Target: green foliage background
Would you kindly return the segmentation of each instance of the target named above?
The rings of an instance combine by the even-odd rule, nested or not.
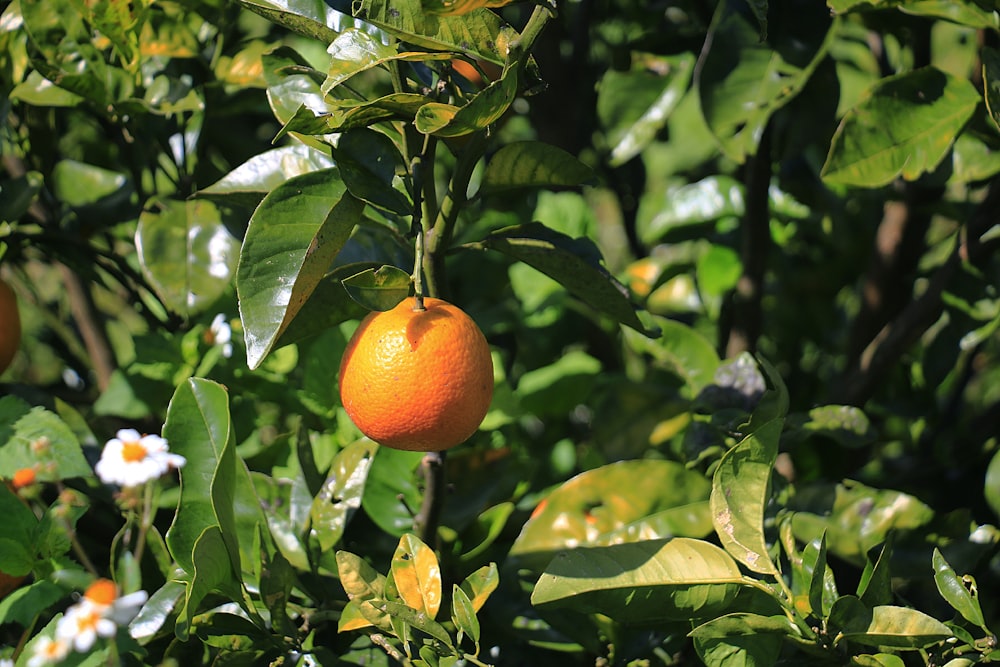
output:
[[[18,495],[0,488],[0,570],[27,579],[0,603],[0,655],[26,665],[32,647],[89,579],[101,575],[152,595],[136,620],[78,662],[378,665],[530,664],[705,665],[833,664],[962,666],[996,659],[997,587],[1000,498],[1000,262],[1000,88],[1000,8],[987,1],[583,0],[548,4],[374,0],[13,1],[1,12],[0,275],[18,293],[25,337],[0,389],[0,479],[35,465],[39,482]],[[494,349],[495,401],[478,434],[442,460],[383,448],[362,438],[340,407],[335,377],[341,353],[360,316],[395,304],[410,288],[416,230],[423,230],[423,287],[458,304],[478,322]],[[189,464],[150,488],[143,507],[130,507],[91,473],[102,444],[123,426],[163,435]],[[218,315],[234,329],[230,357],[211,326]]]

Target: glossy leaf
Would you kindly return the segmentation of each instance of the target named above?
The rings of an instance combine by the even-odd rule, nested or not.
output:
[[[333,168],[335,164],[332,158],[324,152],[303,144],[291,144],[255,155],[231,171],[218,181],[196,193],[196,197],[202,197],[225,203],[229,203],[249,207],[256,207],[266,194],[289,179],[309,172]]]
[[[496,14],[486,9],[478,9],[459,17],[445,16],[441,17],[425,14],[421,6],[421,0],[361,0],[355,4],[355,16],[375,25],[403,41],[434,51],[462,52],[500,65],[504,64],[507,53],[507,46],[518,37],[517,33]]]
[[[164,627],[175,612],[177,606],[185,597],[186,585],[178,581],[166,581],[162,586],[151,594],[136,616],[129,624],[128,629],[130,636],[139,641],[147,641],[161,632]]]
[[[453,585],[452,596],[452,621],[455,625],[456,629],[468,636],[478,646],[480,635],[480,625],[473,604],[464,590],[457,585]]]
[[[765,616],[753,613],[738,612],[720,616],[695,627],[688,635],[693,638],[698,655],[707,667],[724,667],[728,665],[738,664],[750,667],[767,667],[776,663],[786,636],[797,636],[797,630],[785,616]]]
[[[413,627],[438,640],[450,648],[454,648],[451,637],[447,630],[424,611],[418,610],[399,602],[387,600],[376,600],[371,603],[372,607],[380,612],[387,614],[389,618],[403,623],[407,626]]]
[[[448,104],[433,102],[424,105],[417,110],[413,126],[420,132],[448,138],[462,136],[488,128],[503,116],[513,102],[518,91],[518,83],[517,68],[507,68],[502,76],[477,94],[464,106],[458,107]]]
[[[193,568],[175,626],[175,634],[182,642],[188,639],[193,618],[199,612],[202,601],[213,591],[221,591],[234,601],[243,602],[239,582],[231,567],[231,560],[227,555],[228,546],[219,525],[208,525],[195,541],[191,556]]]
[[[379,527],[390,535],[401,536],[413,528],[413,511],[409,508],[419,508],[422,498],[422,493],[417,484],[418,474],[417,470],[424,455],[422,452],[410,452],[380,447],[370,470],[362,505],[366,513]]]
[[[260,204],[250,221],[242,247],[236,280],[247,350],[248,365],[255,369],[274,347],[276,341],[305,303],[323,277],[358,221],[364,205],[348,194],[343,183],[331,169],[301,175],[289,180],[270,192]]]
[[[383,265],[377,268],[369,268],[344,278],[340,281],[350,297],[365,309],[371,311],[386,311],[393,308],[409,295],[412,281],[410,275],[404,271],[394,266]]]
[[[811,609],[818,618],[826,618],[834,601],[839,597],[832,571],[827,565],[827,552],[825,535],[822,535],[818,545],[815,541],[807,544],[803,551],[803,563],[810,575],[808,590],[808,597]]]
[[[672,461],[656,460],[632,460],[616,462],[578,474],[551,492],[536,508],[511,547],[510,554],[526,564],[541,567],[554,552],[576,545],[604,545],[623,540],[628,531],[640,538],[681,536],[701,537],[712,531],[707,501],[710,494],[710,482],[700,474]]]
[[[366,127],[382,121],[391,120],[411,120],[420,108],[428,103],[428,99],[422,95],[410,93],[395,93],[364,102],[341,102],[329,105],[320,112],[306,105],[300,105],[288,119],[276,136],[276,141],[290,132],[312,135],[323,135]]]
[[[356,510],[360,508],[368,473],[378,444],[367,440],[359,440],[342,449],[333,460],[327,478],[312,504],[310,512],[310,535],[317,540],[319,549],[324,552],[330,550],[340,541],[347,523]]]
[[[406,534],[401,539],[392,558],[390,568],[398,595],[406,605],[418,612],[423,613],[430,619],[434,619],[439,611],[442,600],[441,570],[435,552],[413,534]]]
[[[536,584],[531,597],[532,604],[545,612],[568,608],[585,613],[601,613],[621,622],[650,623],[663,620],[707,617],[720,612],[733,600],[743,579],[739,568],[726,552],[710,543],[688,538],[675,538],[601,547],[581,547],[558,554],[548,565]]]
[[[629,298],[627,289],[612,276],[603,265],[600,251],[589,238],[573,238],[552,230],[537,222],[505,228],[488,235],[482,242],[474,246],[497,251],[526,263],[557,281],[578,298],[597,310],[611,316],[620,323],[649,335],[654,333],[642,324]]]
[[[870,553],[866,559],[866,563],[858,585],[857,596],[864,604],[870,607],[891,603],[894,595],[892,588],[892,582],[890,568],[892,549],[891,533],[889,538],[879,551],[877,559],[873,561]]]
[[[643,69],[624,72],[609,70],[599,81],[597,111],[603,125],[608,128],[610,149],[609,163],[613,166],[620,166],[640,154],[666,125],[667,121],[689,87],[696,59],[691,52],[675,56],[644,60],[640,64]]]
[[[181,470],[181,489],[176,512],[166,538],[171,553],[181,567],[190,575],[195,569],[194,553],[196,542],[208,527],[217,527],[236,578],[243,571],[254,574],[259,566],[259,556],[252,546],[259,527],[267,525],[245,463],[237,457],[227,391],[221,384],[193,377],[177,387],[168,407],[162,435],[168,440],[172,451],[185,457],[187,462]]]
[[[984,483],[984,495],[986,502],[995,514],[1000,515],[1000,450],[992,456],[992,458],[987,466]]]
[[[831,20],[823,5],[790,1],[775,5],[775,9],[795,18],[786,30],[772,29],[767,40],[763,40],[755,20],[741,11],[737,1],[728,0],[718,5],[710,30],[708,45],[700,60],[696,85],[706,123],[727,156],[740,163],[756,152],[758,142],[771,116],[795,97],[803,88],[828,48]]]
[[[634,331],[625,330],[624,337],[631,349],[647,355],[660,366],[667,368],[685,381],[685,394],[693,398],[712,382],[716,371],[720,365],[720,360],[714,346],[700,333],[680,322],[662,317],[653,317],[652,322],[661,330],[661,335],[653,340]]]
[[[506,6],[518,0],[421,0],[421,4],[425,12],[436,15],[447,16],[458,16],[466,14],[474,10],[482,8],[496,8]],[[554,7],[554,0],[549,0],[552,2]]]
[[[321,86],[322,92],[327,93],[354,75],[396,60],[408,61],[446,60],[451,58],[451,54],[445,53],[410,52],[399,52],[394,44],[387,44],[370,33],[356,28],[349,28],[339,33],[327,49],[331,62],[326,79]]]
[[[916,609],[887,605],[877,606],[869,610],[858,602],[849,606],[849,613],[842,609],[831,610],[831,622],[835,621],[844,639],[862,645],[910,650],[926,648],[952,637],[952,632],[941,622]],[[857,598],[844,598],[849,600]]]
[[[710,502],[714,526],[721,542],[730,554],[753,571],[763,574],[777,574],[778,570],[769,555],[763,531],[764,512],[770,496],[771,475],[778,450],[778,443],[783,423],[781,419],[772,419],[747,436],[723,456],[714,475]]]
[[[972,624],[985,629],[986,624],[982,609],[979,601],[978,588],[974,579],[968,575],[960,577],[943,556],[939,549],[935,548],[932,557],[932,563],[934,570],[934,578],[938,591],[946,601],[968,621]]]
[[[375,36],[384,39],[384,35],[374,26],[353,18],[348,14],[340,12],[328,4],[314,2],[310,0],[240,0],[241,5],[277,24],[299,34],[316,39],[324,43],[331,43],[341,31],[352,29],[360,29],[371,33]]]
[[[341,175],[349,191],[357,198],[405,217],[413,213],[413,204],[397,183],[399,179],[397,175],[404,171],[403,160],[396,145],[384,134],[367,129],[356,129],[344,133],[340,136],[334,151]]]
[[[790,508],[796,510],[792,524],[796,536],[806,541],[826,530],[830,552],[842,558],[862,563],[867,551],[884,542],[890,531],[904,531],[925,525],[933,516],[932,510],[913,496],[888,489],[883,490],[871,488],[854,481],[847,481],[832,487],[816,487],[809,492],[798,494],[790,503]]]
[[[350,552],[338,551],[336,557],[339,579],[350,601],[343,611],[338,622],[338,633],[375,625],[381,628],[389,628],[384,613],[374,621],[368,619],[376,611],[372,608],[362,612],[362,606],[370,607],[371,600],[381,600],[384,596],[386,578],[375,570],[365,560]]]
[[[499,578],[498,569],[496,563],[491,563],[480,568],[466,577],[461,584],[461,588],[472,605],[474,612],[479,612],[491,594],[495,591],[499,584]]]
[[[232,281],[239,255],[239,242],[227,229],[222,212],[210,201],[188,200],[184,201],[168,200],[159,203],[141,213],[135,236],[136,249],[143,273],[165,304],[173,311],[187,318],[196,314],[215,303]]]
[[[93,477],[93,471],[83,454],[80,443],[71,429],[58,415],[40,406],[33,407],[16,396],[2,396],[0,400],[0,479],[12,479],[18,470],[30,468],[35,470],[36,479],[40,481],[55,481],[76,477]]]
[[[480,192],[485,196],[522,188],[552,188],[577,186],[587,182],[594,178],[593,170],[566,151],[550,144],[536,141],[521,141],[504,145],[489,158],[484,174]]]
[[[707,177],[699,181],[674,188],[666,193],[663,207],[640,227],[639,233],[646,243],[654,243],[662,239],[669,233],[730,217],[741,217],[745,212],[744,187],[740,182],[729,176],[720,175]]]
[[[881,79],[872,89],[864,100],[848,112],[835,134],[821,174],[826,183],[871,188],[888,184],[898,177],[913,181],[924,173],[933,171],[944,158],[979,102],[979,96],[968,82],[931,67]]]
[[[377,268],[380,264],[367,262],[357,264],[349,264],[337,267],[322,278],[296,316],[281,333],[273,347],[275,349],[315,337],[343,322],[363,318],[369,311],[351,297],[342,281],[360,273]]]
[[[59,199],[72,206],[78,207],[93,204],[103,199],[114,195],[127,197],[129,193],[128,182],[124,174],[74,160],[62,160],[53,167],[51,176],[54,192]]]

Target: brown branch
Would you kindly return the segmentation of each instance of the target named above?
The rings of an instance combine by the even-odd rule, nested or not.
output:
[[[923,293],[903,308],[895,318],[886,324],[866,347],[852,365],[847,368],[833,393],[832,402],[853,405],[862,405],[869,399],[892,367],[902,356],[940,317],[944,309],[942,294],[965,263],[975,266],[983,262],[1000,244],[996,239],[984,244],[980,239],[984,233],[1000,221],[1000,181],[994,181],[950,256],[932,275]]]
[[[445,460],[446,452],[428,452],[422,460],[421,464],[425,485],[421,507],[414,519],[414,531],[423,542],[432,548],[437,549],[437,533],[447,490],[445,467]]]
[[[768,254],[771,245],[769,191],[772,172],[770,141],[771,132],[769,124],[763,132],[756,154],[749,160],[746,170],[746,212],[741,227],[741,258],[743,269],[729,303],[729,328],[723,334],[723,346],[726,358],[732,358],[745,351],[755,352],[762,328],[762,302]]]

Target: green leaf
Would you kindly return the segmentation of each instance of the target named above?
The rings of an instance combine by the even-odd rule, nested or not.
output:
[[[536,584],[531,597],[532,604],[544,612],[566,608],[585,613],[601,613],[621,622],[646,624],[669,619],[682,620],[713,615],[725,608],[735,597],[742,580],[740,569],[725,551],[707,542],[686,538],[674,538],[600,547],[581,547],[558,554],[549,564]]]
[[[662,332],[655,340],[631,330],[624,330],[624,337],[631,350],[647,355],[660,366],[667,368],[685,381],[685,395],[693,398],[713,381],[714,375],[720,364],[720,360],[714,346],[700,333],[686,324],[663,317],[652,317],[653,324]]]
[[[825,533],[817,545],[815,541],[807,544],[803,551],[802,558],[805,569],[810,572],[810,578],[808,590],[808,597],[811,609],[818,618],[826,618],[834,601],[839,597],[832,571],[827,564],[827,553]]]
[[[451,649],[454,649],[452,638],[444,627],[435,621],[424,611],[415,609],[403,603],[387,600],[377,600],[370,603],[373,608],[388,615],[393,620],[400,621],[406,625],[417,629],[438,640]]]
[[[478,647],[480,636],[480,626],[479,621],[476,615],[476,611],[471,601],[462,588],[457,585],[453,585],[452,598],[452,621],[460,632],[470,637]]]
[[[187,586],[179,581],[166,581],[161,587],[152,594],[129,625],[129,635],[140,642],[147,641],[159,634],[175,611],[177,604],[185,598]]]
[[[43,107],[74,107],[83,102],[84,98],[64,88],[54,86],[52,82],[46,78],[38,71],[32,70],[24,80],[15,86],[9,95],[9,99],[21,101],[32,106]]]
[[[714,475],[710,503],[714,526],[721,542],[730,554],[753,571],[763,574],[777,574],[778,570],[768,554],[763,525],[764,512],[770,497],[771,474],[778,451],[778,445],[783,423],[782,419],[772,419],[747,436],[723,456]]]
[[[881,79],[860,103],[848,112],[835,133],[821,176],[827,183],[872,188],[888,184],[900,176],[907,180],[914,180],[924,173],[933,171],[947,154],[959,133],[974,112],[980,98],[969,82],[931,67]]]
[[[27,505],[5,484],[0,483],[0,510],[5,518],[0,533],[0,570],[8,575],[18,577],[28,574],[32,569],[35,559],[35,533],[39,522]]]
[[[594,178],[593,170],[566,151],[550,144],[536,141],[520,141],[506,144],[490,157],[485,169],[481,190],[482,195],[491,195],[521,188],[548,188],[571,187],[583,184]]]
[[[306,105],[299,105],[275,137],[275,142],[290,132],[312,135],[324,135],[365,127],[387,120],[412,120],[419,109],[428,103],[428,99],[422,95],[411,93],[394,93],[368,101],[346,101],[331,103],[321,113]]]
[[[241,5],[273,22],[301,35],[319,40],[324,43],[329,43],[335,39],[339,33],[349,29],[357,29],[364,30],[384,40],[384,34],[372,25],[353,18],[348,14],[337,11],[328,4],[311,0],[240,0]]]
[[[893,654],[881,653],[876,655],[866,654],[852,656],[851,664],[863,667],[905,667],[905,663],[902,658]]]
[[[388,265],[383,265],[377,268],[369,268],[344,278],[341,282],[350,297],[367,311],[388,311],[397,305],[409,295],[412,280],[410,274],[396,267]]]
[[[656,243],[672,232],[715,222],[728,217],[740,217],[745,213],[744,185],[730,176],[721,175],[707,177],[699,181],[670,189],[665,195],[664,206],[638,229],[643,241],[648,244]]]
[[[0,600],[0,624],[17,624],[25,628],[29,627],[35,622],[40,610],[47,609],[65,597],[66,593],[64,588],[46,579],[42,579],[20,587],[12,591]]]
[[[327,49],[331,62],[326,79],[321,86],[322,93],[328,93],[337,86],[357,74],[393,61],[408,61],[447,60],[453,57],[448,53],[406,52],[398,52],[394,44],[387,44],[370,33],[356,28],[349,28],[339,33]]]
[[[158,202],[141,213],[135,236],[137,254],[144,275],[168,308],[186,318],[193,316],[214,304],[231,283],[239,255],[239,242],[227,229],[223,213],[210,201],[189,200],[183,201],[170,200]]]
[[[397,174],[404,171],[403,160],[396,145],[384,134],[368,129],[355,129],[342,134],[337,142],[334,152],[342,177],[349,191],[357,198],[389,211],[405,216],[413,214],[413,204],[407,195],[395,186],[399,180]]]
[[[630,300],[628,290],[611,275],[603,265],[599,248],[588,238],[572,238],[552,230],[537,222],[505,228],[492,233],[479,243],[470,246],[497,251],[526,263],[557,281],[578,298],[597,310],[611,316],[618,322],[648,335],[655,333],[642,324]]]
[[[291,144],[255,155],[231,171],[215,183],[195,193],[196,197],[208,198],[223,203],[230,203],[241,206],[255,208],[266,195],[270,191],[289,179],[306,173],[336,167],[335,163],[329,155],[308,145],[298,144]]]
[[[430,619],[434,619],[439,611],[442,600],[442,585],[440,564],[434,551],[413,534],[405,534],[401,538],[391,560],[390,571],[397,593],[404,603],[412,609],[425,614]]]
[[[1000,515],[1000,450],[993,455],[987,467],[984,483],[984,497],[988,505],[996,515]]]
[[[890,568],[892,549],[891,533],[879,551],[878,558],[873,562],[870,553],[866,559],[865,567],[858,584],[857,595],[864,604],[870,607],[890,603],[893,599],[892,582]]]
[[[496,8],[506,6],[518,0],[421,0],[422,7],[427,13],[444,16],[457,16],[466,14],[474,10],[482,8]],[[548,0],[554,9],[555,4],[554,0]]]
[[[403,41],[434,51],[459,52],[501,65],[505,63],[508,47],[519,35],[497,15],[486,9],[478,9],[459,17],[445,16],[441,17],[425,14],[421,6],[421,0],[355,0],[353,9],[355,16],[379,27]]]
[[[699,64],[696,84],[706,124],[727,156],[740,163],[756,152],[758,142],[771,116],[795,97],[803,88],[828,49],[831,21],[824,5],[805,2],[787,2],[773,8],[794,18],[794,23],[784,30],[773,29],[766,41],[761,39],[760,26],[743,11],[739,0],[719,2],[711,27],[706,49]]]
[[[486,129],[502,117],[513,102],[518,92],[518,68],[512,67],[506,69],[501,77],[479,92],[464,106],[458,107],[448,104],[431,102],[422,106],[417,110],[413,125],[419,132],[450,138],[461,136]]]
[[[869,610],[859,602],[849,605],[849,614],[843,607],[831,611],[831,623],[836,619],[844,639],[861,645],[909,650],[926,648],[945,640],[952,636],[951,630],[941,622],[916,609],[887,605],[877,606]],[[858,600],[848,596],[847,600]]]
[[[321,170],[293,178],[274,189],[266,196],[251,218],[242,247],[236,278],[237,291],[247,348],[248,365],[252,369],[257,367],[311,295],[354,228],[363,210],[363,204],[349,194],[334,170]]]
[[[217,527],[236,578],[241,572],[256,573],[259,567],[259,556],[252,546],[259,527],[266,524],[245,463],[237,456],[227,390],[223,386],[207,380],[192,378],[178,386],[168,407],[163,433],[173,451],[185,457],[187,461],[181,472],[181,491],[174,519],[166,535],[167,543],[174,558],[187,573],[193,574],[196,564],[194,557],[196,542],[209,527]]]
[[[0,459],[0,479],[12,479],[18,470],[33,467],[38,481],[55,481],[76,477],[93,477],[93,471],[84,456],[77,437],[65,422],[56,414],[40,406],[32,407],[21,399],[14,396],[0,397]]]
[[[130,190],[126,176],[121,173],[73,160],[60,160],[53,168],[51,176],[54,192],[59,199],[71,206],[78,207],[96,203],[102,199],[115,195],[127,198]]]
[[[495,591],[499,584],[498,568],[494,562],[481,567],[466,577],[461,584],[461,588],[471,603],[474,612],[479,612],[491,594]]]
[[[625,72],[610,70],[602,77],[598,85],[597,112],[602,123],[608,130],[610,148],[609,165],[621,166],[643,151],[664,127],[689,86],[695,63],[695,56],[691,53],[683,53],[675,56],[643,59],[639,64],[643,68]]]
[[[359,440],[342,449],[333,460],[327,478],[312,504],[310,512],[310,535],[317,540],[319,549],[324,552],[330,550],[341,539],[347,523],[356,510],[360,507],[369,470],[378,445],[368,440]]]
[[[188,639],[193,618],[198,612],[202,602],[212,591],[221,591],[233,601],[242,602],[240,583],[231,567],[231,561],[227,556],[228,546],[219,525],[210,525],[205,528],[195,541],[191,556],[194,567],[191,580],[187,587],[184,598],[175,627],[175,634],[182,642]]]
[[[554,552],[576,545],[590,546],[611,544],[622,538],[626,530],[633,535],[632,540],[678,536],[701,537],[712,531],[707,501],[711,491],[710,482],[702,475],[676,462],[661,460],[632,460],[616,462],[578,474],[555,489],[537,506],[510,549],[510,554],[529,567],[542,567]]]
[[[1000,129],[1000,50],[984,45],[981,50],[983,83],[985,91],[985,101],[991,119],[996,127]]]
[[[413,514],[409,508],[419,508],[423,495],[416,481],[423,478],[416,471],[425,454],[421,452],[410,452],[386,448],[379,448],[369,473],[367,486],[362,502],[363,509],[379,528],[391,535],[401,536],[413,528]]]
[[[979,601],[978,590],[975,579],[969,575],[959,576],[936,547],[933,552],[932,560],[935,583],[939,592],[945,600],[969,622],[985,630],[986,624],[982,609]]]
[[[784,636],[797,636],[797,630],[785,616],[765,616],[753,613],[737,612],[717,617],[696,627],[689,635],[693,639],[698,655],[707,667],[724,667],[736,664],[755,667],[768,667],[775,664],[783,646]]]
[[[893,490],[871,488],[854,481],[846,480],[840,484],[828,487],[817,486],[807,492],[800,492],[789,502],[789,509],[796,510],[791,523],[796,536],[806,543],[826,530],[829,550],[842,558],[862,564],[867,551],[884,542],[890,531],[905,531],[925,525],[933,518],[933,510],[913,496]]]

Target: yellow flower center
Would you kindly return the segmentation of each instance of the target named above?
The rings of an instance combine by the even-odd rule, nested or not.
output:
[[[146,457],[148,452],[144,446],[138,442],[124,442],[122,449],[122,457],[125,462],[138,462],[144,460]]]

